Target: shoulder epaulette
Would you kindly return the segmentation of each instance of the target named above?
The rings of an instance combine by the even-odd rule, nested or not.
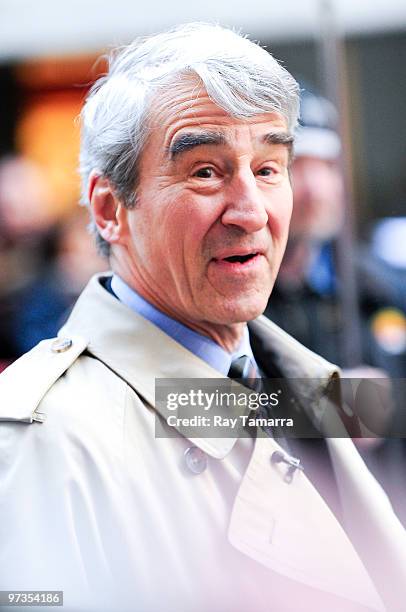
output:
[[[28,423],[44,421],[46,416],[37,411],[42,399],[55,382],[61,377],[87,347],[88,341],[82,337],[76,336],[60,337],[43,341],[8,367],[0,376],[0,421],[16,421]]]

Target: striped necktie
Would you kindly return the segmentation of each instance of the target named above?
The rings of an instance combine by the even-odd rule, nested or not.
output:
[[[245,386],[257,392],[263,391],[263,384],[261,374],[252,359],[246,355],[242,355],[232,361],[229,371],[228,378],[237,379]],[[288,441],[282,435],[278,427],[261,426],[261,429],[270,437],[275,439],[284,450],[279,451],[274,451],[271,457],[272,463],[278,463],[282,462],[288,465],[284,480],[288,483],[291,483],[296,470],[303,470],[300,459],[291,455]],[[258,417],[269,418],[272,414],[272,408],[269,406],[261,406],[255,411],[251,411],[252,416],[254,414]],[[256,428],[247,428],[250,433],[251,437],[255,438],[257,434]]]
[[[232,361],[228,374],[228,378],[237,379],[245,386],[254,390],[258,391],[261,385],[260,382],[261,376],[253,360],[248,355],[242,355]]]

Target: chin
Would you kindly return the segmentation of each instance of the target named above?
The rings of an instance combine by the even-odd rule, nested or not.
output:
[[[242,323],[253,320],[263,313],[267,305],[268,297],[259,298],[248,300],[243,299],[222,305],[222,307],[217,309],[217,313],[215,313],[215,317],[212,316],[212,321],[219,324],[228,325],[236,323]]]

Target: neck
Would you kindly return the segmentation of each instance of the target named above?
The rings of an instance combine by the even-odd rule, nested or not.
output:
[[[187,317],[182,310],[175,307],[151,289],[153,283],[141,282],[135,282],[131,269],[121,265],[117,265],[117,260],[112,256],[110,260],[110,266],[113,272],[121,277],[126,284],[143,298],[156,308],[169,317],[181,323],[196,332],[211,339],[227,352],[232,353],[237,350],[241,343],[246,323],[219,324],[202,320],[194,320]]]

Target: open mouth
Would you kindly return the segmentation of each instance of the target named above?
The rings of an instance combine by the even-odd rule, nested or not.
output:
[[[222,253],[218,253],[219,257],[211,259],[210,274],[219,275],[222,281],[227,282],[235,282],[236,280],[251,279],[263,273],[266,260],[262,251],[255,251],[229,255],[231,249]],[[237,253],[241,249],[236,248]]]
[[[254,258],[257,254],[258,253],[249,253],[251,254],[241,255],[237,255],[224,258],[223,261],[226,261],[232,263],[245,263],[250,260]]]

